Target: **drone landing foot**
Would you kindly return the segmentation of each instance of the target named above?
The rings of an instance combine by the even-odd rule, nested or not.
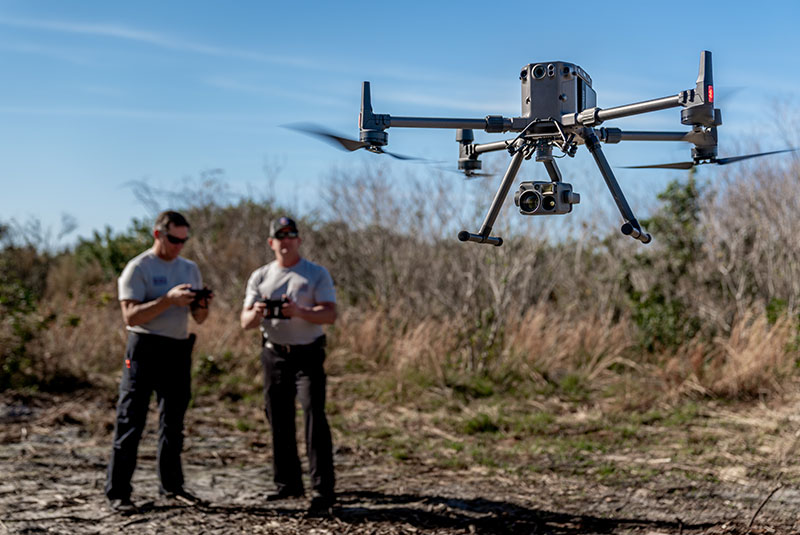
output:
[[[474,234],[464,230],[458,233],[458,239],[463,242],[470,241],[478,243],[484,243],[493,245],[497,246],[501,246],[503,242],[502,238],[494,236],[486,236],[479,234]]]
[[[652,238],[650,234],[642,230],[638,222],[639,221],[633,220],[625,223],[621,228],[622,233],[640,241],[644,244],[647,244],[651,242]]]

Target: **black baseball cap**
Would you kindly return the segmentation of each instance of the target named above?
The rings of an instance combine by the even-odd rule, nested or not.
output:
[[[286,216],[282,216],[270,222],[270,237],[276,237],[277,232],[284,231],[298,233],[298,229],[294,220]]]

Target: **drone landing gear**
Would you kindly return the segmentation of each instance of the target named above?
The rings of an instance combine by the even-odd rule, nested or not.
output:
[[[621,228],[622,233],[640,241],[645,244],[649,243],[652,239],[651,235],[642,229],[627,201],[602,150],[600,142],[593,129],[587,128],[580,133],[592,155],[610,191],[624,222]],[[458,233],[458,239],[464,242],[468,241],[499,246],[503,244],[502,238],[490,235],[492,228],[519,170],[523,160],[528,157],[534,148],[524,140],[520,140],[515,149],[509,149],[512,153],[512,158],[479,232],[475,234],[464,230]],[[544,154],[540,156],[537,151],[537,160],[543,162],[552,181],[556,183],[561,182],[561,174],[554,162]]]
[[[526,153],[524,147],[518,147],[514,153],[498,190],[495,196],[485,219],[478,234],[474,234],[464,230],[458,233],[458,239],[465,242],[470,241],[480,243],[486,243],[498,246],[503,245],[503,241],[501,237],[488,236],[491,232],[493,225],[512,186]]]
[[[625,222],[621,228],[622,233],[640,241],[644,244],[649,243],[652,239],[651,235],[643,230],[627,202],[624,195],[602,150],[600,142],[593,129],[584,129],[583,136],[586,146],[591,153],[604,179],[621,214]]]

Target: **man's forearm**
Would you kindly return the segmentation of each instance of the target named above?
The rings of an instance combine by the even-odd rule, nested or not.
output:
[[[173,304],[164,295],[151,301],[132,304],[127,304],[127,307],[123,302],[123,314],[124,320],[127,326],[135,326],[147,323],[155,318],[169,308]]]
[[[262,317],[258,310],[254,308],[250,308],[242,311],[240,318],[240,323],[243,329],[249,329],[257,327],[260,323]]]
[[[337,313],[335,305],[325,304],[319,304],[312,307],[304,308],[300,308],[300,317],[306,321],[316,324],[333,324],[337,318]]]

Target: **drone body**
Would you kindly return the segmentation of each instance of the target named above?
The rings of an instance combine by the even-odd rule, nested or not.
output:
[[[693,144],[691,162],[641,166],[637,168],[688,169],[696,165],[709,163],[724,164],[783,151],[777,151],[717,159],[717,129],[722,123],[720,110],[715,108],[711,52],[702,51],[696,87],[666,97],[605,109],[596,107],[596,95],[589,75],[577,65],[561,61],[528,64],[521,71],[521,115],[517,117],[493,115],[473,119],[467,118],[400,117],[373,113],[369,81],[363,83],[359,120],[360,140],[349,140],[312,127],[294,127],[334,142],[349,151],[361,148],[403,159],[409,158],[386,152],[389,127],[455,129],[459,150],[458,169],[470,176],[481,169],[480,154],[503,150],[511,154],[511,160],[478,233],[459,231],[458,238],[462,241],[502,245],[502,238],[491,235],[492,227],[524,160],[533,158],[545,166],[551,182],[522,182],[514,201],[523,215],[552,215],[569,213],[581,198],[562,178],[553,156],[553,148],[559,149],[566,156],[573,157],[581,144],[585,145],[592,155],[624,221],[620,232],[646,244],[652,238],[641,226],[627,202],[601,147],[601,143],[616,143],[627,140],[656,141],[685,141]],[[681,107],[681,123],[692,128],[687,132],[635,131],[599,127],[604,121],[676,107]],[[517,132],[515,138],[483,144],[474,144],[474,129],[494,133]]]
[[[560,117],[566,114],[579,112],[596,106],[596,94],[592,87],[592,81],[588,74],[579,66],[561,61],[526,65],[521,71],[520,75],[522,94],[522,117],[532,118],[551,117]]]

